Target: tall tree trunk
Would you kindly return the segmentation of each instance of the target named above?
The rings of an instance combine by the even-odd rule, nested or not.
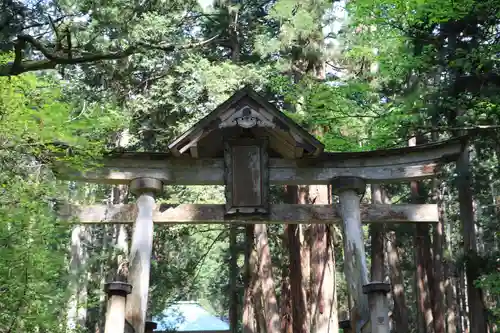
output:
[[[107,256],[107,260],[100,265],[99,274],[99,289],[100,291],[104,290],[104,286],[108,277],[114,274],[114,269],[110,269],[115,267],[114,262],[114,257],[113,248],[115,244],[115,239],[113,239],[113,234],[111,231],[113,227],[112,225],[104,225],[98,230],[101,234],[102,238],[102,242],[101,253],[103,258]],[[96,324],[98,332],[104,331],[107,306],[107,299],[105,294],[101,292],[99,295],[99,301],[100,305],[98,309],[98,313],[97,320]]]
[[[338,332],[338,319],[336,299],[335,274],[335,268],[333,242],[331,238],[332,232],[332,225],[314,224],[311,228],[310,246],[311,252],[310,260],[311,280],[310,306],[311,332],[323,333]],[[309,193],[311,201],[317,204],[332,204],[328,186],[322,185],[309,186]]]
[[[467,260],[466,261],[467,294],[470,320],[470,328],[472,333],[487,333],[485,313],[485,307],[483,301],[482,290],[474,285],[475,280],[480,276],[476,265],[477,251],[475,224],[473,206],[473,201],[469,155],[469,151],[467,147],[462,153],[457,162],[458,184],[458,192],[460,212],[460,219],[462,224],[464,248]]]
[[[382,224],[370,224],[371,253],[371,281],[384,281],[385,276],[384,257],[384,232],[385,226]],[[371,185],[372,204],[380,204],[384,203],[383,198],[382,188],[378,185]]]
[[[425,269],[425,274],[430,304],[432,316],[432,327],[428,328],[429,332],[441,333],[445,333],[443,301],[444,297],[443,281],[443,271],[442,260],[443,250],[442,246],[443,242],[442,240],[443,232],[442,226],[443,220],[438,222],[434,232],[434,238],[438,243],[432,243],[430,233],[430,225],[426,223],[417,225],[417,237],[421,237],[422,248],[418,249],[422,252],[422,263]],[[427,191],[419,187],[421,185],[415,182],[412,186],[412,195],[415,202],[423,204],[427,202]],[[433,183],[434,200],[436,200],[437,183],[435,180]],[[426,319],[427,326],[429,324],[428,319]],[[431,248],[435,251],[431,254]],[[435,274],[439,274],[437,278]]]
[[[230,231],[230,263],[229,261],[230,269],[230,300],[229,319],[231,332],[236,333],[238,330],[238,322],[239,316],[238,312],[239,306],[238,302],[239,298],[239,292],[237,287],[237,283],[239,272],[237,261],[239,254],[237,243],[237,226],[232,224]],[[240,46],[239,33],[238,12],[238,8],[228,3],[226,7],[228,14],[228,20],[227,31],[229,38],[229,42],[231,50],[231,61],[236,65],[240,60]]]
[[[460,300],[460,315],[461,329],[463,333],[474,333],[469,330],[470,326],[468,311],[467,293],[466,288],[466,283],[465,272],[462,270],[460,270],[457,289],[459,290]]]
[[[327,229],[325,224],[315,224],[310,227],[310,274],[310,296],[309,301],[310,305],[311,331],[314,332],[324,331],[323,317],[321,318],[324,312],[325,302],[323,295],[324,281],[324,276],[326,272],[326,263],[328,259],[327,238]]]
[[[288,225],[287,231],[290,266],[290,286],[293,306],[292,313],[293,333],[305,333],[309,332],[308,315],[308,309],[307,298],[304,273],[306,274],[304,268],[305,266],[303,262],[304,258],[304,252],[302,249],[301,234],[300,236],[301,226],[296,224]],[[299,190],[298,186],[287,186],[287,200],[298,203],[300,202],[299,195]]]
[[[458,300],[455,288],[455,270],[451,258],[444,258],[444,272],[446,300],[446,329],[447,333],[457,333],[458,319],[459,317],[458,312]],[[446,204],[444,194],[444,188],[437,194],[439,195],[438,200],[439,218],[442,223],[443,227],[447,227],[449,231],[443,232],[443,249],[446,247],[450,257],[452,252],[451,241],[451,237],[447,236],[451,234],[451,223],[448,222]]]
[[[380,238],[383,243],[386,238],[386,258],[388,267],[389,279],[391,283],[391,291],[393,302],[392,319],[395,332],[409,332],[409,317],[406,302],[404,283],[404,277],[401,268],[400,249],[395,231],[384,231],[383,235],[377,234],[371,237]],[[373,203],[391,204],[391,200],[386,191],[381,187],[376,185],[372,185],[372,189]],[[379,279],[383,280],[384,276],[382,270],[375,271],[375,267],[380,266],[380,262],[385,258],[378,258],[374,264],[372,259],[372,280]],[[372,243],[372,257],[376,257],[373,251],[377,249],[380,254],[381,245]]]
[[[434,181],[434,201],[438,204],[439,214],[438,224],[437,222],[434,227],[432,246],[433,244],[433,264],[434,284],[432,289],[434,302],[433,303],[433,309],[434,327],[435,333],[445,333],[446,329],[445,322],[445,301],[444,303],[445,296],[445,287],[444,268],[443,264],[445,260],[444,257],[444,246],[445,240],[444,227],[445,221],[444,221],[442,197],[442,189],[437,181]]]
[[[305,288],[303,286],[302,265],[301,263],[302,259],[300,251],[300,245],[301,247],[299,232],[299,225],[288,225],[289,254],[290,260],[290,284],[292,296],[293,312],[292,319],[293,317],[293,333],[304,333],[308,332],[308,328],[306,319],[307,317],[307,308]]]
[[[290,282],[290,264],[286,265],[282,265],[282,274],[280,302],[281,333],[293,333],[293,326],[292,311],[293,307],[291,291]],[[284,231],[282,237],[283,245],[283,249],[289,251],[288,236],[288,230],[289,226],[285,224]]]
[[[289,254],[288,259],[288,265],[282,265],[281,304],[281,329],[282,333],[293,333],[293,299],[291,286],[292,272],[291,258],[290,255],[291,253],[289,237],[289,231],[290,225],[286,224],[285,223],[283,237],[283,249]],[[290,204],[296,204],[298,199],[297,186],[284,186],[284,202]]]
[[[462,227],[464,252],[466,256],[466,263],[467,295],[469,311],[470,328],[473,333],[487,333],[485,311],[485,306],[483,300],[482,290],[474,285],[474,282],[479,276],[477,268],[475,264],[477,255],[477,251],[475,222],[473,206],[473,197],[471,177],[469,148],[467,145],[457,160],[456,167],[458,176],[457,179],[460,219]],[[442,31],[448,40],[448,55],[450,59],[455,59],[459,46],[459,37],[457,26],[462,23],[454,20],[451,20],[442,26]],[[460,79],[464,74],[460,67],[456,66],[450,69],[450,74],[452,81],[452,89],[449,96],[458,100],[463,96],[464,92],[463,86],[460,82]],[[448,120],[451,126],[460,126],[464,124],[462,118],[466,113],[466,106],[454,105],[452,109],[448,110]],[[452,135],[466,135],[465,131],[452,131]],[[476,47],[479,47],[477,40],[472,40]]]
[[[243,307],[243,316],[242,321],[243,329],[243,333],[257,333],[256,311],[254,299],[255,297],[254,293],[258,280],[258,264],[257,255],[255,250],[254,233],[254,224],[245,225],[245,245],[246,243],[245,252],[245,289]]]
[[[266,329],[267,333],[279,333],[280,331],[279,314],[277,300],[275,290],[275,284],[273,278],[271,257],[268,240],[267,229],[265,224],[255,224],[255,235],[257,247],[257,252],[259,263],[259,269],[258,269],[262,292],[264,316],[266,323]]]
[[[98,333],[99,331],[101,321],[100,313],[101,309],[100,297],[102,294],[102,290],[100,287],[102,276],[102,265],[100,260],[89,260],[87,276],[87,293],[87,298],[89,305],[86,310],[87,314],[86,328],[88,332]],[[102,251],[103,247],[103,239],[101,230],[99,230],[99,226],[93,226],[89,229],[88,238],[85,242],[92,245],[88,250],[89,258],[99,258],[104,255]]]
[[[416,275],[417,292],[418,298],[417,305],[418,322],[419,332],[426,333],[431,333],[433,329],[433,323],[432,310],[429,292],[427,264],[431,259],[427,252],[428,248],[429,229],[427,224],[417,224],[415,227],[414,247],[415,251]],[[413,181],[411,183],[411,199],[414,204],[420,204],[425,202],[419,182]],[[414,137],[409,142],[409,146],[416,146],[418,138]]]
[[[263,303],[262,283],[260,279],[257,279],[254,290],[253,294],[253,298],[255,310],[255,319],[257,331],[255,332],[262,333],[267,333],[267,328],[264,308]]]
[[[311,234],[311,226],[304,224],[298,224],[298,237],[300,244],[301,270],[302,284],[302,290],[305,307],[305,311],[303,315],[304,325],[303,324],[304,333],[310,332],[311,320],[311,304],[310,300],[311,282],[311,241],[310,242]],[[310,188],[309,186],[299,186],[298,190],[298,204],[311,204],[309,194]]]
[[[423,248],[426,244],[425,239],[427,230],[417,225],[416,228],[414,247],[416,252],[415,258],[416,262],[416,276],[418,301],[417,301],[419,317],[419,332],[430,333],[432,326],[432,311],[429,296],[429,292],[426,267],[425,262],[426,259],[424,253]]]
[[[393,310],[393,315],[395,332],[409,332],[409,317],[406,302],[404,283],[404,277],[401,269],[400,252],[396,237],[396,232],[391,230],[388,234],[387,246],[389,270],[389,274],[391,283],[391,288],[394,305]]]
[[[327,333],[333,332],[334,333],[339,331],[339,324],[337,292],[337,274],[335,256],[335,230],[333,225],[327,225],[327,261],[325,266],[326,272],[325,271],[324,282],[323,297],[325,301],[325,316],[328,320],[328,324],[326,330]]]
[[[436,294],[438,293],[435,289],[436,284],[436,280],[434,274],[434,267],[433,256],[431,252],[431,248],[432,246],[431,242],[430,227],[427,223],[421,225],[422,231],[423,242],[424,246],[422,250],[423,254],[423,261],[427,280],[427,284],[429,299],[430,306],[432,318],[431,326],[428,332],[433,332],[438,333],[435,331],[436,325],[435,311],[436,299]]]
[[[87,275],[85,274],[87,261],[86,249],[82,243],[82,240],[86,239],[86,227],[79,225],[75,225],[72,231],[71,242],[70,274],[69,293],[69,297],[67,313],[67,330],[75,330],[79,328],[84,328],[86,323],[87,293]]]
[[[446,329],[447,333],[457,333],[457,326],[459,318],[458,311],[458,299],[455,286],[454,272],[452,268],[452,264],[448,262],[446,264],[446,281],[445,285],[446,293],[446,303],[447,307],[446,312]]]

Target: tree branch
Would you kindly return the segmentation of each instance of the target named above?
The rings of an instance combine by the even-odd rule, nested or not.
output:
[[[22,30],[27,30],[33,28],[35,28],[57,23],[65,19],[66,18],[74,17],[74,15],[65,15],[52,20],[51,17],[49,21],[50,22],[36,22],[22,27]]]
[[[496,130],[500,129],[500,125],[472,125],[468,126],[457,127],[449,126],[421,126],[413,127],[411,128],[425,130],[429,131],[426,133],[429,133],[433,131],[435,132],[444,131],[473,131],[471,132],[477,131]]]
[[[161,44],[157,45],[147,42],[139,42],[139,45],[147,49],[152,49],[161,50],[167,52],[171,52],[175,50],[180,50],[194,48],[203,46],[208,44],[215,40],[220,35],[216,35],[206,40],[199,42],[186,44],[181,46],[177,46],[174,44],[165,44],[161,45]]]
[[[64,53],[51,51],[47,48],[39,41],[32,36],[23,34],[18,36],[15,46],[15,61],[0,65],[0,76],[7,76],[18,75],[26,72],[42,70],[53,69],[58,65],[71,65],[95,62],[105,60],[113,60],[125,58],[133,54],[140,53],[150,49],[160,50],[166,52],[173,52],[177,50],[182,50],[192,48],[200,47],[210,43],[216,39],[218,35],[203,41],[194,43],[190,43],[183,45],[169,44],[157,45],[145,42],[140,42],[136,45],[128,47],[124,50],[113,52],[92,54],[76,56],[72,53],[71,57]],[[47,59],[39,60],[23,60],[23,50],[27,44],[30,44],[34,49],[40,52]]]

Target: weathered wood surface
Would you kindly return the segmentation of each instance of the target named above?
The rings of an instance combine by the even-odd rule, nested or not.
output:
[[[343,220],[344,252],[344,270],[348,287],[349,293],[353,299],[355,310],[359,316],[359,324],[363,325],[370,320],[370,310],[367,295],[363,294],[362,286],[369,283],[368,274],[367,261],[365,252],[363,234],[360,211],[360,195],[353,189],[342,190],[338,195],[341,203],[341,213]]]
[[[367,332],[372,333],[390,333],[389,311],[389,307],[387,303],[387,295],[379,293],[381,294],[372,294],[368,295],[370,306],[370,320],[367,326]]]
[[[104,333],[123,333],[125,329],[125,316],[126,298],[127,297],[123,296],[114,295],[109,298],[108,307],[106,313],[105,328]]]
[[[266,140],[241,139],[226,143],[224,152],[225,164],[225,188],[226,210],[226,214],[245,213],[267,213],[269,202],[268,198],[269,186],[269,176],[267,146]]]
[[[271,184],[286,185],[301,185],[328,184],[332,178],[344,176],[351,176],[363,178],[369,183],[395,182],[413,180],[418,180],[433,177],[439,164],[456,160],[464,145],[464,138],[458,138],[443,142],[413,147],[352,153],[322,153],[316,158],[307,158],[298,160],[280,159],[269,159],[269,175]],[[99,168],[83,172],[68,170],[61,166],[58,170],[59,178],[66,179],[83,180],[89,182],[117,184],[128,184],[132,179],[144,177],[156,178],[168,184],[191,185],[224,185],[224,162],[222,158],[202,159],[175,157],[167,153],[121,153],[109,157],[102,162]]]
[[[136,333],[144,333],[148,300],[151,259],[153,236],[153,212],[155,208],[155,201],[153,193],[142,193],[137,200],[137,213],[132,221],[136,220],[133,232],[130,253],[130,262],[128,280],[133,287],[132,292],[127,298],[126,309],[126,319],[132,326]]]
[[[158,223],[214,224],[223,222],[254,223],[258,221],[265,223],[336,223],[341,222],[340,205],[310,205],[284,204],[270,205],[270,214],[266,217],[251,219],[245,216],[241,217],[225,217],[225,205],[205,205],[191,204],[169,205],[163,204],[156,206],[153,212],[153,222]],[[400,204],[396,205],[378,204],[361,205],[361,220],[365,223],[393,223],[412,222],[431,223],[438,221],[438,209],[436,204]],[[65,219],[77,218],[80,223],[133,223],[137,215],[136,205],[132,204],[116,205],[64,206],[59,211],[59,215]]]

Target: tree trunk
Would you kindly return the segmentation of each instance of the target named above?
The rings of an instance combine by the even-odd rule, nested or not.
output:
[[[470,321],[470,328],[472,333],[487,333],[485,313],[485,307],[483,301],[482,290],[474,285],[474,281],[479,277],[477,266],[475,262],[477,255],[477,250],[475,226],[473,207],[473,201],[470,166],[469,165],[469,151],[466,147],[457,161],[458,185],[458,195],[460,211],[460,218],[462,225],[464,246],[464,250],[467,259],[466,263],[467,293]]]
[[[230,225],[230,259],[229,263],[230,279],[230,304],[229,315],[230,329],[232,333],[236,333],[238,330],[238,306],[239,294],[237,286],[237,282],[239,273],[239,268],[237,262],[239,252],[237,249],[237,225]],[[240,61],[240,45],[238,35],[238,29],[239,25],[237,21],[238,14],[238,10],[234,7],[228,5],[226,8],[228,12],[227,30],[229,37],[231,52],[231,61],[236,64]]]
[[[311,332],[323,333],[338,332],[338,319],[336,299],[334,255],[333,242],[331,238],[331,226],[315,224],[311,226],[310,248],[311,250],[310,262],[311,280],[310,304]],[[317,204],[331,204],[331,196],[329,192],[328,186],[322,185],[309,186],[309,193],[311,201]]]
[[[475,332],[470,332],[469,327],[470,327],[469,322],[468,308],[467,301],[466,283],[465,274],[462,269],[459,274],[458,285],[457,290],[459,291],[460,301],[460,313],[461,331],[464,333],[473,333]]]
[[[414,245],[415,253],[416,273],[417,295],[418,295],[417,308],[418,316],[419,332],[426,333],[431,333],[433,330],[433,323],[431,299],[430,298],[429,278],[432,278],[432,273],[428,269],[428,263],[433,259],[430,257],[429,242],[429,228],[428,224],[416,224],[415,229]],[[417,204],[425,203],[425,195],[418,181],[412,181],[410,185],[411,187],[411,197],[412,203]],[[418,138],[414,137],[409,140],[409,146],[416,146]]]
[[[288,226],[289,253],[290,261],[290,283],[292,298],[293,309],[292,313],[293,323],[293,333],[304,333],[308,332],[307,319],[307,308],[305,287],[303,286],[302,265],[302,258],[300,250],[299,226],[295,224]]]
[[[263,299],[263,304],[264,316],[266,323],[266,329],[267,333],[280,333],[279,314],[277,300],[275,290],[275,285],[272,273],[272,265],[267,233],[267,229],[265,224],[255,224],[255,235],[257,247],[257,254],[259,262],[259,269],[258,269]]]
[[[81,240],[86,238],[86,227],[76,224],[72,231],[71,242],[70,276],[71,277],[69,285],[69,297],[67,313],[67,330],[76,330],[79,328],[84,328],[86,323],[87,293],[87,277],[85,273],[84,275],[87,258],[86,250]]]
[[[339,331],[338,307],[337,294],[337,276],[335,256],[335,230],[333,225],[327,225],[327,261],[325,267],[326,270],[324,280],[323,297],[325,301],[325,316],[328,321],[328,325],[325,325],[325,329],[327,333],[334,333]]]
[[[426,258],[424,252],[424,248],[426,245],[425,239],[427,230],[421,226],[416,225],[416,230],[414,242],[416,266],[416,276],[418,301],[417,301],[419,316],[419,332],[428,333],[432,332],[432,322],[433,322],[431,305],[429,297],[429,292],[426,267],[425,264]]]
[[[98,231],[102,239],[101,254],[103,258],[107,256],[107,260],[100,265],[99,270],[99,290],[102,291],[103,290],[109,276],[114,275],[114,271],[113,267],[115,267],[114,262],[114,254],[112,248],[115,244],[115,239],[113,239],[113,235],[112,231],[114,226],[112,225],[103,225]],[[99,333],[104,331],[107,307],[107,299],[105,293],[99,293],[99,301],[100,305],[98,311],[98,312],[96,325]]]
[[[458,319],[459,318],[458,313],[457,296],[455,288],[455,270],[451,258],[443,258],[444,262],[444,273],[445,285],[444,285],[446,296],[446,333],[457,333]],[[450,256],[452,252],[451,239],[451,223],[448,223],[446,204],[444,194],[444,190],[442,190],[437,194],[439,195],[438,200],[439,218],[442,223],[443,227],[447,226],[447,231],[443,233],[443,243],[442,248],[446,248]]]
[[[301,241],[301,226],[296,224],[288,225],[287,231],[290,266],[290,286],[293,306],[292,315],[293,333],[305,333],[309,332],[307,296],[306,291],[307,289],[305,283],[308,279],[304,278],[304,274],[309,273],[309,269],[305,270],[304,257],[303,243]],[[298,186],[287,186],[287,201],[300,203]],[[304,196],[302,191],[302,199],[304,201]]]
[[[431,239],[429,226],[427,223],[420,226],[422,230],[421,236],[423,237],[423,243],[424,245],[422,249],[423,255],[423,262],[425,269],[425,274],[426,274],[430,308],[432,317],[431,327],[429,328],[429,332],[433,332],[437,333],[435,330],[436,326],[435,309],[435,305],[437,304],[436,295],[440,292],[435,290],[435,285],[440,282],[436,280],[434,274],[433,265],[434,267],[433,257],[431,251],[432,244],[431,243]],[[439,284],[438,289],[439,291]]]
[[[311,247],[310,249],[311,241],[310,242],[311,234],[311,226],[304,224],[298,224],[298,237],[300,244],[300,252],[301,262],[300,260],[302,275],[301,273],[302,281],[302,292],[305,305],[305,311],[302,316],[304,317],[303,333],[309,333],[311,324],[311,304],[310,299],[311,295]],[[298,186],[298,204],[310,204],[310,186]]]
[[[282,275],[281,298],[281,331],[284,333],[293,333],[293,298],[291,286],[292,272],[292,259],[291,255],[292,251],[290,247],[290,233],[289,229],[290,227],[287,223],[284,227],[283,240],[283,249],[289,254],[288,261],[288,265],[282,265]],[[284,186],[284,202],[290,204],[296,204],[298,200],[297,186]]]
[[[445,298],[444,291],[445,293],[444,262],[444,245],[445,241],[444,226],[445,222],[443,213],[442,190],[439,186],[438,182],[434,180],[434,192],[435,194],[434,201],[438,203],[439,217],[438,223],[434,225],[433,239],[432,243],[433,247],[433,264],[434,284],[432,289],[434,301],[433,304],[433,309],[434,327],[435,333],[445,333],[446,329],[445,322],[445,304],[444,300]]]
[[[395,230],[388,233],[387,249],[388,255],[389,272],[391,284],[392,297],[394,302],[393,313],[395,332],[409,332],[409,317],[406,302],[404,283],[404,278],[401,269],[401,263],[399,253],[399,246],[397,242]]]
[[[382,224],[370,224],[371,253],[371,281],[384,281],[385,276],[384,261],[384,232],[385,226]],[[372,203],[375,204],[380,204],[384,203],[383,198],[382,188],[378,185],[371,185]]]
[[[281,286],[280,305],[281,331],[283,333],[293,333],[293,328],[292,311],[293,307],[290,283],[290,264],[286,265],[282,265],[282,277]],[[288,236],[288,225],[284,225],[284,232],[282,237],[283,245],[283,249],[289,251]]]
[[[311,281],[310,304],[311,330],[313,332],[324,332],[327,326],[328,319],[322,318],[325,311],[325,301],[323,297],[323,292],[326,270],[326,262],[328,261],[327,230],[326,225],[315,225],[311,227],[311,256],[310,260],[311,268]]]
[[[395,328],[395,332],[409,332],[409,317],[406,302],[404,283],[404,277],[401,270],[400,249],[395,231],[386,232],[386,249],[387,253],[386,257],[388,268],[389,278],[391,285],[391,291],[393,302],[392,319],[395,324],[391,325]],[[378,202],[386,204],[391,204],[391,201],[385,190],[381,187],[372,185],[372,195],[374,198],[374,203]],[[380,277],[380,273],[375,273],[372,265],[372,276]],[[384,241],[384,237],[382,237],[382,241]]]
[[[262,287],[261,280],[257,279],[254,290],[253,294],[253,298],[255,310],[255,319],[257,331],[255,332],[262,333],[267,333],[266,320],[264,313],[263,300]]]
[[[255,309],[254,294],[258,279],[258,264],[257,255],[255,250],[254,233],[254,224],[245,225],[245,242],[246,246],[245,251],[245,293],[244,295],[242,323],[243,327],[243,333],[257,333],[256,313]]]
[[[487,333],[485,312],[485,308],[483,300],[482,290],[474,285],[474,282],[479,275],[475,264],[477,253],[475,222],[473,207],[473,197],[470,164],[469,147],[466,146],[456,162],[457,180],[459,207],[459,214],[463,235],[463,244],[466,261],[467,297],[469,310],[470,328],[473,333]],[[459,46],[459,37],[457,26],[461,22],[453,20],[449,20],[441,29],[448,40],[448,55],[451,59],[455,59]],[[452,80],[452,89],[449,96],[458,100],[463,96],[464,92],[463,86],[460,83],[460,77],[464,74],[458,66],[450,68],[450,76]],[[451,126],[459,126],[463,125],[463,116],[467,114],[466,106],[454,105],[452,109],[448,110],[448,120]],[[465,131],[456,131],[452,130],[451,135],[466,135]],[[479,47],[477,41],[473,40],[475,47]]]
[[[447,333],[457,333],[457,325],[459,316],[457,310],[457,297],[455,287],[455,282],[453,276],[453,272],[451,263],[446,263],[446,281],[445,285],[446,293],[446,303],[447,307],[446,314],[446,323]]]

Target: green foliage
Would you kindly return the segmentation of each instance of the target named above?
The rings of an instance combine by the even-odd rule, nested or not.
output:
[[[481,276],[481,278],[476,281],[476,286],[488,292],[491,298],[497,300],[500,295],[500,272],[496,272]],[[495,325],[500,325],[500,305],[497,301],[494,306],[489,307],[489,312],[492,318],[490,318],[491,322],[497,324]]]
[[[62,32],[71,31],[74,54],[83,55],[127,49],[132,44],[142,51],[124,59],[61,67],[61,78],[27,75],[0,79],[0,168],[1,192],[0,256],[5,259],[0,265],[0,323],[12,323],[17,330],[30,331],[59,328],[56,317],[64,315],[65,257],[68,227],[54,219],[50,199],[68,197],[75,201],[92,202],[109,201],[110,187],[56,183],[50,169],[56,161],[81,167],[97,161],[103,151],[116,148],[116,136],[127,128],[131,137],[127,149],[165,151],[167,144],[245,84],[253,86],[324,143],[327,151],[356,151],[407,145],[407,138],[418,132],[431,139],[429,127],[439,127],[439,140],[458,133],[452,127],[499,124],[498,69],[498,5],[493,1],[460,0],[366,1],[347,1],[348,21],[337,17],[330,1],[276,0],[263,5],[261,1],[214,1],[204,9],[195,1],[161,1],[144,4],[122,1],[63,1],[47,1],[39,8],[28,2],[9,7],[3,17],[9,18],[13,26],[3,30],[6,42],[0,45],[3,51],[23,25],[40,24],[33,29],[48,48],[67,47],[68,39],[60,38]],[[159,313],[171,300],[197,299],[222,316],[228,311],[228,233],[220,226],[156,226],[151,289],[154,313]],[[473,136],[473,186],[481,252],[498,243],[497,197],[500,192],[499,141],[498,130]],[[87,328],[96,328],[103,313],[102,282],[114,273],[118,249],[109,248],[112,227],[87,227],[92,243],[81,250],[91,257],[81,272],[82,281],[88,281]],[[454,171],[446,166],[441,177],[445,199],[447,248],[446,259],[460,267],[462,237]],[[223,199],[221,187],[169,186],[160,201],[171,203],[220,203]],[[413,228],[396,227],[402,253],[408,305],[417,303],[412,274],[415,267],[411,250]],[[477,284],[485,290],[489,308],[497,315],[498,273],[479,269]],[[269,227],[275,277],[288,258],[280,243],[281,226]],[[172,50],[172,46],[214,36],[218,37],[205,47]],[[49,25],[47,14],[69,15],[57,22],[59,34],[43,33]],[[390,186],[394,201],[408,201],[409,190],[403,186]],[[345,281],[339,272],[338,294],[341,301],[347,299]],[[23,23],[13,14],[22,8],[27,15]],[[2,55],[1,64],[13,59],[12,54]],[[338,269],[342,267],[341,251],[337,251]],[[416,316],[414,306],[410,306],[412,324]],[[334,23],[340,23],[341,31],[333,29]],[[25,55],[33,56],[32,49],[26,48]]]
[[[228,61],[222,61],[218,63],[213,63],[198,55],[194,55],[185,58],[183,62],[151,84],[149,89],[129,102],[127,106],[133,116],[132,131],[136,136],[138,145],[144,146],[149,150],[164,149],[174,139],[215,108],[237,90],[248,84],[258,87],[263,85],[266,75],[269,71],[268,66],[242,65],[236,65]]]
[[[64,292],[65,282],[65,246],[68,239],[67,226],[57,221],[48,202],[48,198],[57,195],[57,187],[41,183],[35,177],[25,178],[2,170],[0,176],[1,190],[0,199],[1,203],[0,208],[0,254],[2,258],[0,265],[0,286],[2,298],[0,302],[0,331],[35,331],[39,329],[59,331],[58,317],[62,315],[61,311],[65,306]]]
[[[107,114],[105,109],[92,107],[75,114],[71,104],[65,101],[60,85],[56,81],[42,79],[30,74],[9,78],[0,78],[0,255],[3,259],[0,263],[0,331],[11,332],[45,330],[56,331],[64,329],[59,323],[59,317],[65,315],[66,255],[69,225],[57,220],[54,210],[55,201],[62,198],[67,191],[53,176],[50,170],[56,161],[62,161],[78,166],[81,162],[98,157],[103,149],[102,133],[115,126],[113,115]]]

